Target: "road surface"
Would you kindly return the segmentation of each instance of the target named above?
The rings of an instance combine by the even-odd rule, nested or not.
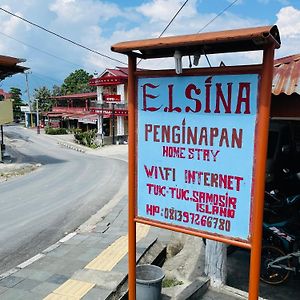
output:
[[[6,134],[13,142],[23,158],[27,162],[34,162],[43,164],[38,170],[23,176],[14,178],[0,184],[0,274],[16,266],[20,263],[35,255],[60,239],[66,234],[74,230],[96,212],[114,196],[127,178],[127,163],[122,160],[108,158],[85,154],[61,147],[50,137],[43,134],[37,135],[35,131],[13,126],[4,128]]]

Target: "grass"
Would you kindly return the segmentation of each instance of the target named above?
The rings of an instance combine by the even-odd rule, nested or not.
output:
[[[162,283],[162,287],[165,288],[173,287],[178,285],[182,285],[183,283],[183,281],[178,281],[177,279],[173,278],[165,278]]]

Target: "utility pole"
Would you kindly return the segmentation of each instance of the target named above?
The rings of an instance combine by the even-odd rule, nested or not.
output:
[[[37,134],[40,134],[39,118],[39,99],[36,99],[36,116],[37,130]]]
[[[112,143],[114,146],[115,142],[115,103],[112,103]]]
[[[102,101],[101,106],[101,126],[100,124],[101,128],[101,136],[102,146],[104,146],[104,128],[103,124],[104,118],[104,105]]]
[[[25,72],[26,84],[27,94],[28,100],[30,111],[30,123],[31,123],[30,125],[32,128],[33,124],[32,108],[32,105],[30,97],[29,83],[28,78],[28,74],[29,73]]]
[[[3,162],[4,150],[5,150],[4,139],[3,129],[3,125],[0,125],[1,133],[1,141],[0,148],[1,146],[0,151],[0,162]]]

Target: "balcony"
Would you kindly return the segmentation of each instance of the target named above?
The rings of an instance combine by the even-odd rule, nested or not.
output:
[[[90,111],[88,110],[84,107],[53,107],[52,110],[54,112],[60,112],[77,113],[83,112]]]
[[[128,104],[126,103],[127,104],[121,103],[116,103],[114,106],[115,109],[128,109]],[[102,108],[101,104],[100,104],[96,102],[92,103],[91,104],[90,110],[97,109],[102,109]],[[105,103],[104,101],[103,106],[103,108],[106,109],[112,109],[113,106],[112,103]]]

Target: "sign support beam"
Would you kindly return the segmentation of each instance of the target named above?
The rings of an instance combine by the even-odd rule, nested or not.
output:
[[[128,167],[129,176],[128,181],[129,186],[128,189],[128,277],[129,299],[134,300],[136,299],[136,229],[135,214],[136,188],[136,135],[135,130],[136,120],[135,105],[136,97],[135,99],[136,79],[135,75],[136,67],[136,57],[132,56],[128,56],[128,110],[130,117],[128,122],[129,130],[129,143],[128,154],[129,158]]]
[[[255,198],[252,216],[255,216],[252,221],[252,243],[250,265],[249,288],[249,299],[252,300],[258,299],[259,293],[260,266],[261,260],[262,230],[264,205],[265,173],[269,124],[270,113],[271,93],[273,73],[274,48],[274,44],[270,44],[264,49],[263,56],[263,66],[262,77],[260,83],[260,95],[257,131],[260,134],[256,146],[258,148],[256,159],[255,181],[254,200]]]

